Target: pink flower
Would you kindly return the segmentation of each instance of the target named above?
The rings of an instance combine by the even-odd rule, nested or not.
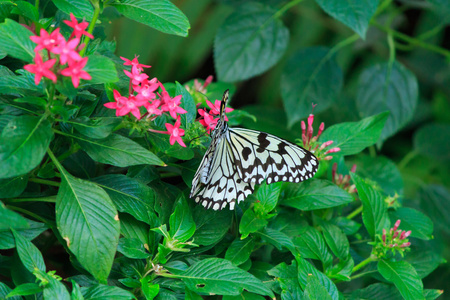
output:
[[[177,113],[182,114],[187,113],[187,111],[180,107],[182,95],[179,95],[173,98],[169,96],[168,92],[163,89],[163,90],[160,96],[161,99],[164,104],[161,106],[161,110],[164,111],[169,112],[172,118],[176,119],[177,117]]]
[[[131,78],[133,86],[134,85],[138,85],[148,78],[148,75],[144,74],[146,73],[141,73],[141,71],[137,68],[136,67],[132,67],[132,72],[130,72],[126,70],[124,70],[124,73],[130,78]]]
[[[210,112],[208,112],[212,115],[218,115],[220,114],[221,102],[220,100],[215,100],[214,106],[209,100],[206,100],[207,105],[210,107]],[[233,108],[226,107],[225,110],[225,114],[234,110]],[[225,121],[228,121],[228,119],[226,115],[225,116]]]
[[[90,80],[92,78],[87,72],[83,70],[88,60],[88,57],[84,57],[86,58],[83,58],[79,61],[69,60],[67,68],[61,71],[61,74],[65,76],[71,77],[74,86],[76,89],[79,85],[80,79]]]
[[[94,36],[85,30],[89,25],[89,23],[88,22],[84,22],[78,23],[77,19],[75,17],[72,13],[70,13],[70,17],[71,21],[65,20],[63,22],[74,29],[72,35],[72,36],[76,36],[75,37],[80,39],[83,34],[87,36],[92,39],[94,38]]]
[[[63,41],[65,41],[64,37],[59,33],[60,28],[56,28],[50,35],[46,30],[42,29],[40,31],[40,36],[30,36],[30,38],[33,42],[39,44],[35,47],[34,51],[37,52],[43,49],[46,49],[50,51],[56,46]]]
[[[157,116],[162,114],[162,111],[157,108],[160,106],[161,102],[160,100],[154,100],[154,101],[150,103],[151,102],[146,102],[144,105],[144,106],[147,110],[150,116],[153,115],[157,115]]]
[[[394,225],[393,229],[394,233],[398,228],[401,222],[401,221],[399,218]]]
[[[200,124],[202,124],[205,128],[206,129],[208,134],[212,131],[210,130],[214,130],[216,125],[219,118],[214,119],[214,117],[208,113],[205,109],[198,109],[198,112],[203,118],[199,120]]]
[[[138,56],[134,56],[136,57],[132,60],[126,59],[128,58],[120,57],[120,58],[126,62],[122,65],[128,65],[132,66],[136,68],[141,72],[143,69],[144,68],[149,68],[152,66],[140,64],[138,61]]]
[[[348,175],[337,174],[337,163],[334,163],[332,167],[332,181],[337,185],[348,192],[349,193],[354,193],[358,190],[356,190],[356,186],[354,184],[350,184],[351,177],[348,173]],[[353,165],[350,171],[350,172],[355,173],[356,171],[356,165],[357,164]]]
[[[67,43],[64,39],[59,45],[52,48],[51,52],[60,55],[60,64],[63,65],[70,59],[77,61],[81,60],[81,57],[76,50],[75,50],[81,40],[78,37],[68,41]]]
[[[124,110],[122,109],[125,107],[128,100],[129,99],[125,97],[120,95],[120,94],[117,90],[113,90],[114,98],[116,102],[109,102],[104,104],[105,107],[112,109],[116,109],[116,116],[122,116],[127,114],[129,112],[123,113]]]
[[[182,136],[184,135],[184,130],[179,128],[181,124],[180,117],[179,115],[174,125],[167,123],[165,125],[168,131],[168,134],[170,134],[170,144],[172,145],[176,142],[178,142],[181,146],[186,147],[186,146],[181,137]]]
[[[151,79],[153,80],[148,81],[146,78],[141,84],[142,85],[137,85],[133,86],[133,88],[138,94],[136,97],[140,99],[148,100],[152,100],[156,98],[156,94],[155,91],[159,88],[159,84],[156,78]]]
[[[52,80],[52,81],[56,83],[57,79],[56,75],[49,69],[52,68],[56,61],[56,59],[51,59],[45,62],[43,62],[43,60],[39,53],[36,53],[36,55],[34,59],[35,64],[29,64],[24,66],[24,69],[34,74],[35,74],[35,84],[38,85],[42,77],[46,77]]]

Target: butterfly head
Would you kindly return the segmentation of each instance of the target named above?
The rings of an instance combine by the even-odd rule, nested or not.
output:
[[[223,122],[223,120],[225,116],[225,111],[226,105],[228,101],[229,95],[229,90],[227,89],[224,93],[222,99],[220,109],[220,118]]]

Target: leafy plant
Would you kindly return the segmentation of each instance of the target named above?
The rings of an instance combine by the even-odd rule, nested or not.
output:
[[[448,257],[449,169],[448,61],[450,53],[440,40],[445,34],[450,6],[442,1],[359,1],[224,1],[227,5],[206,1],[191,0],[175,5],[169,1],[99,0],[18,1],[0,0],[0,273],[0,294],[2,298],[87,299],[203,299],[377,299],[435,299],[443,293],[449,266],[442,265]],[[206,210],[188,197],[193,176],[209,143],[220,109],[220,97],[225,89],[232,91],[234,109],[226,108],[229,123],[266,131],[294,141],[316,154],[321,164],[314,178],[301,183],[264,183],[233,210]],[[199,68],[213,46],[217,82],[210,76],[181,83],[179,78],[194,78],[194,69]],[[116,31],[117,43],[106,38],[110,21],[126,29],[127,19],[142,23],[124,34]],[[411,11],[423,14],[412,32],[402,28]],[[262,99],[257,105],[239,106],[247,90]],[[145,47],[128,56],[122,45],[132,50],[142,41]],[[133,36],[142,30],[156,39]],[[156,61],[159,65],[147,73],[146,69]],[[163,79],[174,69],[171,80]],[[152,61],[148,55],[160,55]],[[167,34],[180,36],[173,40]]]

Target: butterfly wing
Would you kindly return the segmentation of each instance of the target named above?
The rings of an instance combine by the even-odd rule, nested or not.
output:
[[[236,202],[242,201],[250,194],[254,192],[254,182],[245,182],[240,178],[235,165],[235,160],[229,142],[229,131],[227,131],[215,141],[214,141],[206,153],[194,178],[192,187],[190,197],[194,197],[196,203],[200,203],[206,208],[211,208],[215,210],[222,209],[229,203],[230,209],[234,208]]]
[[[313,154],[303,148],[289,142],[276,136],[261,132],[240,128],[229,128],[229,142],[237,171],[240,178],[245,182],[252,182],[260,184],[266,178],[268,184],[279,181],[296,182],[300,182],[313,177],[318,168],[318,160]]]

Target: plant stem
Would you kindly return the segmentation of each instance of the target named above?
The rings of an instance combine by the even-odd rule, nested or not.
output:
[[[357,215],[362,212],[363,208],[362,204],[361,206],[356,209],[348,215],[345,217],[350,220],[351,219],[355,217]]]
[[[418,155],[418,152],[417,152],[414,150],[410,152],[398,163],[398,169],[400,170],[404,169],[407,164],[417,155]]]
[[[359,270],[368,264],[372,262],[377,260],[377,257],[371,254],[369,257],[361,262],[352,269],[352,274]]]
[[[298,4],[304,0],[294,0],[289,2],[285,5],[279,10],[274,14],[273,18],[278,18],[288,10],[292,7]]]
[[[53,227],[49,225],[50,224],[47,220],[40,216],[36,214],[22,208],[14,206],[8,205],[6,207],[12,210],[17,211],[32,217],[48,225],[51,227]]]
[[[9,203],[13,203],[30,202],[42,202],[55,203],[56,201],[56,196],[46,196],[48,197],[32,198],[23,198],[9,199],[5,200]]]
[[[91,2],[94,7],[94,14],[87,31],[88,33],[92,34],[95,27],[95,25],[100,13],[100,7],[98,1],[91,1]],[[88,42],[90,38],[89,37],[85,35],[83,41],[84,46],[82,50],[79,52],[80,56],[83,56],[87,48]]]
[[[51,180],[46,180],[38,178],[29,178],[29,181],[32,182],[33,182],[46,185],[58,187],[60,186],[60,184],[59,182],[49,181]]]
[[[385,32],[388,33],[392,34],[393,37],[404,41],[412,45],[414,45],[440,54],[448,58],[450,58],[450,51],[435,45],[429,44],[420,40],[399,32],[388,27],[380,24],[375,21],[371,21],[371,25],[372,25]]]

